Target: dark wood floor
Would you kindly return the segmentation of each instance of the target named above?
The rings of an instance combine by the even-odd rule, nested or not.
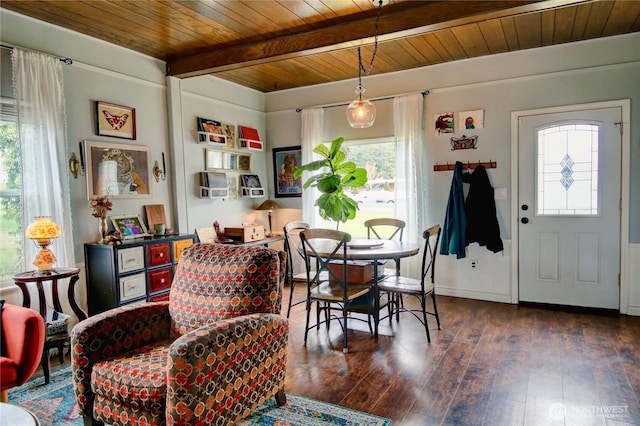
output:
[[[435,321],[431,322],[432,343],[427,344],[424,330],[412,316],[403,316],[398,323],[383,322],[378,340],[373,339],[366,326],[353,321],[355,330],[349,330],[349,354],[342,353],[342,331],[336,322],[328,333],[324,328],[310,331],[307,347],[303,346],[305,312],[302,304],[292,310],[286,392],[310,397],[389,418],[397,425],[457,424],[462,425],[617,425],[640,424],[640,317],[611,317],[438,296],[442,330],[436,330]],[[58,361],[52,358],[52,368],[58,368]]]
[[[324,328],[311,330],[306,349],[303,345],[305,305],[297,305],[292,311],[287,383],[287,391],[390,418],[394,424],[407,425],[443,424],[478,425],[609,425],[640,424],[640,317],[610,317],[437,296],[442,328],[438,331],[434,319],[431,324],[432,342],[427,344],[423,327],[411,316],[401,316],[400,323],[384,321],[376,342],[366,328],[353,322],[361,331],[349,331],[349,354],[342,354],[342,330],[335,322],[328,335]]]

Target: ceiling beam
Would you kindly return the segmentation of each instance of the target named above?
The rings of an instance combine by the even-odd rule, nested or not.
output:
[[[336,50],[372,43],[374,38],[375,17],[368,13],[366,17],[307,32],[273,38],[262,41],[215,49],[217,50],[172,58],[167,61],[167,75],[182,78],[229,70]],[[409,1],[383,7],[379,30],[379,41],[385,41],[402,38],[439,29],[497,17],[529,12],[582,2],[586,0],[555,0],[545,1],[537,0],[471,1]]]

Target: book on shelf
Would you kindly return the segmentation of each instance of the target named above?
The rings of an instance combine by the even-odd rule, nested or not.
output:
[[[223,146],[227,146],[227,137],[220,121],[213,120],[200,117],[197,117],[198,127],[198,143],[218,144]]]
[[[259,136],[257,129],[245,126],[238,126],[239,130],[238,132],[239,134],[239,148],[251,149],[258,150],[263,150],[263,144]]]
[[[226,174],[221,172],[200,172],[200,186],[206,188],[227,189],[228,185]]]

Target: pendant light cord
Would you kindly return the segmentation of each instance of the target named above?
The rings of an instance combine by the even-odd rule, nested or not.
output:
[[[369,63],[368,69],[365,70],[364,66],[362,62],[361,53],[361,49],[362,48],[358,47],[359,73],[359,80],[361,77],[361,72],[364,72],[365,76],[369,75],[372,69],[375,57],[376,57],[378,46],[379,24],[380,19],[383,0],[379,0],[377,15],[375,23],[375,33],[373,54]]]

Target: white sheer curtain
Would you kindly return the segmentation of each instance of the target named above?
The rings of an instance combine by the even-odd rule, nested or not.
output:
[[[66,122],[62,64],[58,59],[44,54],[14,48],[12,54],[14,86],[18,115],[18,139],[21,147],[23,219],[25,229],[33,220],[35,216],[51,216],[53,221],[61,226],[62,235],[53,241],[51,248],[57,258],[57,266],[75,266],[73,247],[69,181],[66,171]],[[24,270],[34,269],[30,262],[38,249],[32,241],[25,239],[23,256]]]
[[[314,147],[323,142],[323,132],[324,112],[323,108],[302,109],[301,116],[301,158],[302,164],[307,164],[315,159],[319,159],[317,155],[313,151]],[[302,220],[307,223],[313,228],[321,226],[321,218],[314,204],[319,195],[318,191],[313,187],[303,191],[302,198],[302,203],[303,211]],[[308,179],[308,172],[303,173],[303,183]]]
[[[423,96],[419,93],[394,97],[394,130],[397,150],[396,167],[396,218],[406,221],[406,226],[403,240],[423,243],[421,236],[423,231],[426,227],[421,212],[426,211],[425,200],[423,188],[424,173],[427,169],[425,142],[423,126]],[[420,274],[421,255],[402,260],[402,274],[417,278]]]

